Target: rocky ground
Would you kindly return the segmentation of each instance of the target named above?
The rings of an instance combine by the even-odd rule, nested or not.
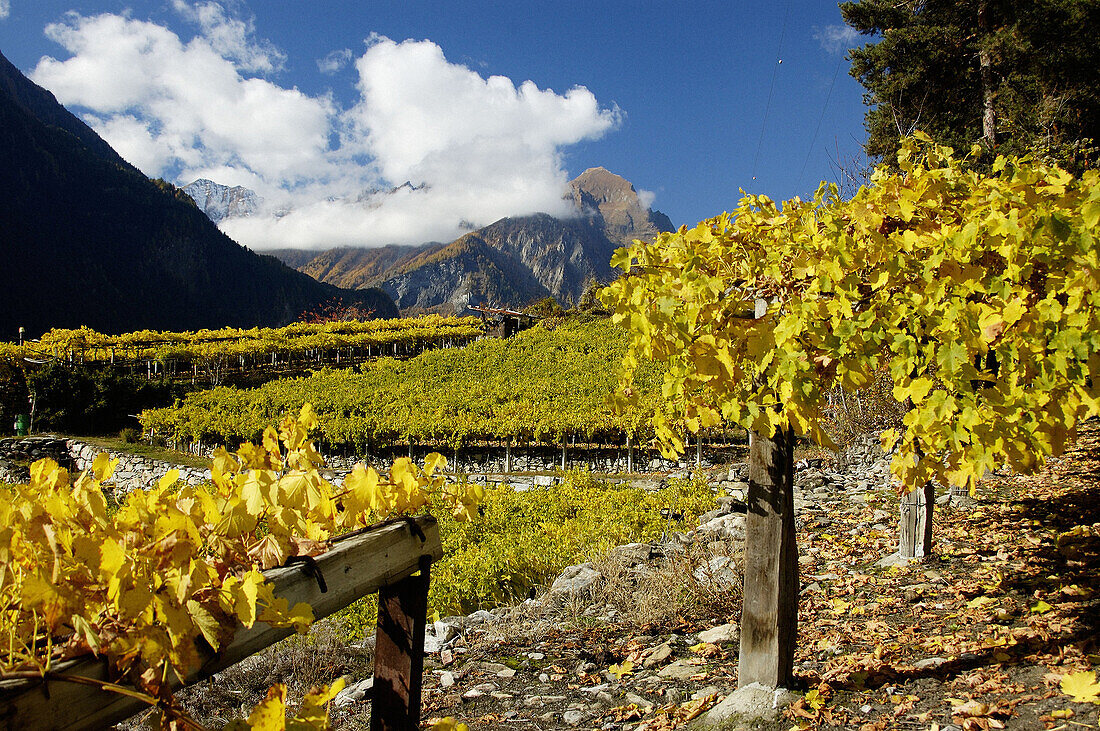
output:
[[[1090,423],[1077,447],[1036,475],[990,474],[975,499],[941,497],[935,520],[935,556],[903,566],[879,565],[895,548],[897,500],[885,486],[887,463],[870,448],[835,471],[832,465],[804,465],[797,477],[801,590],[795,695],[768,728],[935,729],[1096,729],[1100,690],[1091,674],[1100,661],[1100,428]],[[739,576],[743,535],[742,468],[713,476],[730,496],[690,534],[672,534],[660,543],[620,547],[602,560],[570,568],[537,598],[516,606],[435,621],[427,637],[423,706],[424,725],[451,717],[476,729],[589,729],[655,731],[703,723],[737,687]],[[244,708],[260,698],[290,654],[299,653],[315,683],[346,675],[350,685],[334,704],[333,719],[339,728],[366,728],[369,723],[370,647],[348,648],[316,639],[263,654],[188,693],[215,707],[217,698]]]

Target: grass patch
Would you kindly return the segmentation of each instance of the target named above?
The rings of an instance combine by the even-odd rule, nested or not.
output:
[[[98,436],[76,436],[72,439],[94,446],[99,449],[132,455],[145,458],[161,460],[178,465],[207,470],[210,466],[210,459],[153,445],[143,442],[126,442],[121,437]]]

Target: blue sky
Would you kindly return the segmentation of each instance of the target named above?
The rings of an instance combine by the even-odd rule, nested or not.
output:
[[[200,176],[257,189],[266,203],[260,215],[227,226],[227,233],[255,249],[285,246],[374,245],[448,239],[466,226],[539,210],[562,214],[561,185],[590,166],[604,166],[632,182],[678,225],[692,223],[736,206],[740,189],[781,199],[811,193],[818,181],[839,179],[838,163],[852,168],[863,140],[861,88],[847,73],[846,47],[864,42],[846,32],[835,3],[794,0],[787,2],[431,2],[175,0],[0,0],[0,52],[88,122],[143,172],[183,185]],[[407,180],[419,188],[383,194]]]

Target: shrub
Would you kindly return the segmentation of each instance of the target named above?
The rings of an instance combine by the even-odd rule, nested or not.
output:
[[[429,610],[443,615],[464,613],[506,604],[527,596],[531,588],[548,583],[567,566],[602,557],[613,547],[631,542],[660,540],[665,533],[698,523],[698,516],[716,505],[714,493],[704,481],[673,480],[668,487],[653,492],[634,487],[624,487],[596,479],[586,471],[567,472],[561,484],[521,492],[506,486],[487,489],[477,516],[467,523],[457,523],[447,510],[431,509],[439,521],[444,557],[431,568]],[[346,611],[349,625],[367,633],[374,627],[376,604],[370,600],[358,602]],[[683,516],[675,520],[666,516],[673,513]]]
[[[28,386],[35,395],[35,429],[53,430],[79,434],[107,434],[116,433],[132,421],[131,415],[139,413],[144,409],[169,404],[174,398],[190,388],[164,381],[132,376],[120,369],[112,367],[94,367],[53,362],[27,374]]]

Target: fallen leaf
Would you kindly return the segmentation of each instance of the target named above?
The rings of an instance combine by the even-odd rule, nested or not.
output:
[[[1063,677],[1060,684],[1063,693],[1070,695],[1075,702],[1084,703],[1095,703],[1100,704],[1100,685],[1096,681],[1095,671],[1088,671],[1067,674]]]

